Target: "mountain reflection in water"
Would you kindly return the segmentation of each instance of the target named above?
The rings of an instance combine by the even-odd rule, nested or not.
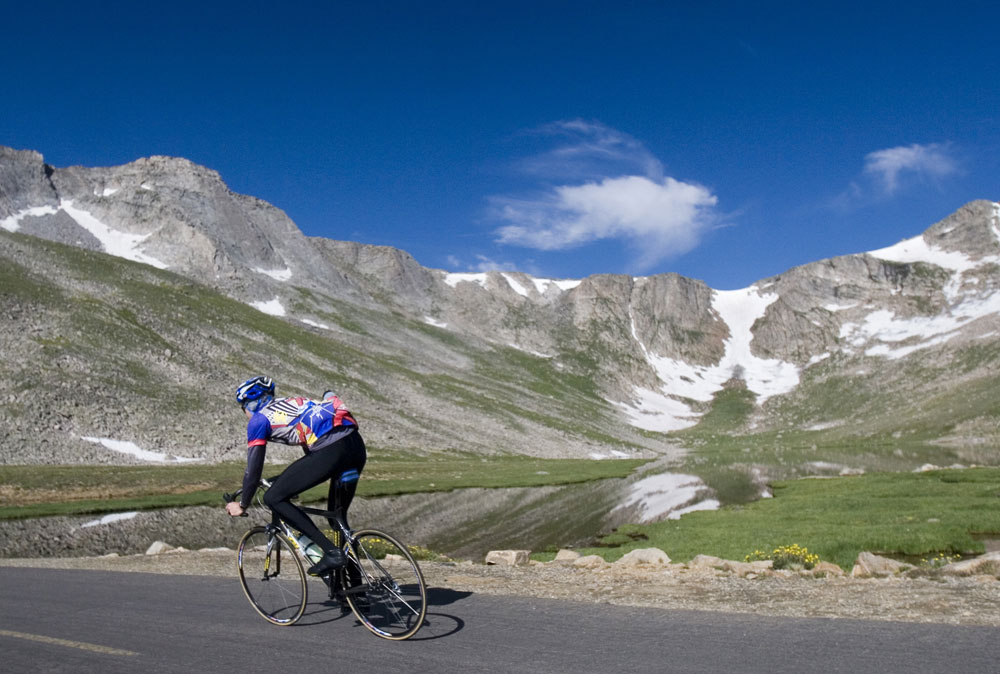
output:
[[[709,488],[696,476],[665,473],[650,475],[646,472],[626,479],[610,479],[572,485],[528,488],[466,489],[430,494],[418,494],[372,499],[357,499],[351,509],[351,525],[358,528],[370,525],[396,532],[407,541],[459,559],[481,560],[490,549],[527,549],[534,552],[592,545],[596,538],[625,523],[646,522],[679,517],[682,513],[720,507]]]

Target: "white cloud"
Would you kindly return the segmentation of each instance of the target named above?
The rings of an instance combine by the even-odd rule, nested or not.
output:
[[[646,267],[667,256],[686,252],[697,246],[701,234],[714,220],[713,209],[718,200],[707,188],[666,177],[660,181],[633,175],[577,185],[555,187],[551,194],[535,200],[494,200],[500,207],[500,217],[510,223],[497,230],[500,242],[545,250],[561,250],[603,239],[625,238],[641,248],[639,267]]]
[[[865,173],[873,175],[880,184],[886,195],[894,195],[903,185],[903,181],[907,178],[927,179],[943,177],[956,173],[959,169],[947,145],[931,144],[925,145],[913,144],[908,146],[902,146],[875,151],[865,157]]]
[[[504,224],[496,230],[498,242],[543,250],[562,250],[600,240],[619,239],[639,251],[636,263],[641,270],[666,257],[684,253],[696,247],[704,231],[716,221],[715,207],[718,200],[706,187],[665,176],[661,162],[640,142],[631,136],[596,122],[570,119],[541,128],[537,133],[558,138],[563,142],[554,149],[535,155],[520,164],[520,170],[545,182],[541,193],[531,197],[498,196],[492,198],[493,216]]]

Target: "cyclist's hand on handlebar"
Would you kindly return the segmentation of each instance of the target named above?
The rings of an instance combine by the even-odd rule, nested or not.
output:
[[[245,512],[244,508],[237,502],[233,501],[226,504],[226,510],[229,515],[233,517],[244,516]]]

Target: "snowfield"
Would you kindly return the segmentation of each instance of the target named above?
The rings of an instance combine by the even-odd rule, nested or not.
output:
[[[749,390],[757,394],[759,402],[794,389],[799,384],[799,369],[793,364],[775,359],[763,359],[751,354],[752,325],[779,296],[772,294],[762,294],[755,285],[745,289],[730,291],[714,291],[712,307],[729,329],[730,337],[726,340],[724,356],[717,364],[709,366],[695,365],[651,353],[640,340],[632,319],[632,334],[663,385],[657,390],[635,388],[635,404],[611,402],[624,410],[632,424],[645,430],[664,432],[679,430],[696,424],[699,417],[683,399],[709,402],[734,375],[744,379]]]

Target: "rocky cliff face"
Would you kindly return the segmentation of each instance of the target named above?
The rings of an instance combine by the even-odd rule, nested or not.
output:
[[[21,273],[53,288],[6,291],[9,308],[0,326],[10,352],[27,353],[53,337],[42,327],[36,336],[23,334],[15,306],[31,304],[31,293],[73,295],[73,279],[43,268],[58,261],[16,235],[24,234],[126,259],[193,282],[257,310],[244,315],[227,303],[219,315],[247,325],[225,328],[250,334],[257,319],[278,320],[337,349],[355,351],[371,370],[353,373],[370,401],[380,400],[397,441],[412,434],[435,445],[461,446],[464,435],[451,431],[449,441],[427,440],[419,424],[389,412],[401,401],[434,407],[444,400],[463,409],[519,400],[525,388],[542,397],[559,390],[564,411],[553,415],[541,398],[530,403],[533,430],[545,429],[545,453],[571,455],[618,443],[649,449],[639,434],[598,431],[625,423],[639,430],[670,431],[694,426],[726,387],[746,388],[756,404],[745,428],[845,426],[855,414],[874,432],[894,431],[896,422],[865,408],[809,404],[847,376],[854,377],[859,391],[879,390],[887,410],[908,411],[896,420],[911,419],[928,399],[956,390],[955,376],[942,363],[961,363],[962,381],[991,391],[1000,336],[1000,204],[974,201],[912,239],[878,251],[815,262],[738,291],[718,291],[672,273],[642,278],[601,274],[577,281],[541,279],[518,273],[454,274],[422,267],[408,253],[392,248],[306,237],[282,211],[258,199],[230,192],[217,173],[182,159],[155,156],[114,168],[51,168],[39,153],[0,148],[0,228],[10,233],[2,250],[9,261],[29,260]],[[127,283],[179,285],[96,256],[86,264],[115,270],[101,281],[103,292],[128,295]],[[485,430],[496,447],[510,425],[526,424],[526,416],[506,417],[490,409],[471,425]],[[275,367],[260,351],[258,360],[244,360],[220,346],[228,379]],[[985,420],[991,412],[983,409],[938,429],[943,438],[963,426],[986,438],[1000,436]],[[586,431],[567,426],[579,394],[603,421]],[[213,335],[194,334],[166,350],[212,350]],[[156,322],[147,307],[129,309],[142,329]],[[5,390],[17,389],[26,373],[7,366]],[[499,375],[484,364],[492,359],[507,368]],[[921,390],[924,402],[900,401]]]

